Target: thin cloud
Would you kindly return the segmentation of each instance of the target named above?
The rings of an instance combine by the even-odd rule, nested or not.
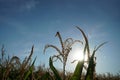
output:
[[[0,0],[0,7],[1,11],[0,12],[6,13],[9,12],[17,12],[22,11],[31,10],[31,9],[36,7],[36,5],[40,2],[37,0]]]
[[[93,38],[97,38],[100,37],[98,38],[105,37],[107,36],[107,32],[101,31],[103,28],[104,27],[106,26],[99,24],[96,26],[92,27],[89,31],[88,36],[91,40]]]
[[[36,7],[36,5],[40,2],[36,0],[28,0],[30,1],[25,1],[24,4],[23,3],[20,7],[20,9],[24,11],[25,10],[31,10],[31,9]]]

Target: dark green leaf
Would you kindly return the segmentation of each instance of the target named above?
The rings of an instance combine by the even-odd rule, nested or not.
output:
[[[76,67],[73,75],[70,80],[80,80],[81,78],[81,76],[83,68],[84,61],[79,61]]]
[[[53,65],[53,62],[50,56],[49,61],[49,65],[54,74],[55,80],[62,80],[60,76],[59,75],[58,71],[56,69]]]

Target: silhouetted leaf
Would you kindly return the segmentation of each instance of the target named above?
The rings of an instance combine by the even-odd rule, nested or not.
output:
[[[81,76],[83,68],[84,61],[78,61],[78,62],[73,75],[70,80],[81,80]]]
[[[29,76],[33,71],[34,64],[36,60],[36,57],[33,62],[25,76],[24,80],[28,80],[27,79]]]
[[[54,74],[55,80],[62,80],[60,76],[59,75],[58,71],[56,69],[53,65],[53,62],[50,56],[49,61],[49,65]]]
[[[79,29],[83,36],[85,40],[85,41],[84,54],[86,51],[87,49],[88,59],[90,58],[90,54],[89,43],[87,37],[82,29],[76,26],[77,28],[78,29]]]
[[[101,44],[96,48],[95,48],[89,61],[89,63],[87,71],[85,78],[85,80],[93,80],[94,78],[94,73],[96,64],[94,60],[94,56],[96,51],[102,46],[107,42],[105,42]]]

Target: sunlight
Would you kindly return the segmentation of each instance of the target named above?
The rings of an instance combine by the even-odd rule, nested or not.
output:
[[[74,61],[75,60],[80,61],[84,59],[84,57],[83,50],[77,48],[77,49],[74,50],[73,53],[72,57]],[[87,55],[85,55],[85,61],[87,61]]]
[[[73,57],[72,55],[73,60],[83,60],[84,59],[83,56],[83,51],[79,49],[77,49],[73,51]]]
[[[83,56],[83,51],[78,49],[76,50],[75,50],[73,58],[74,56],[75,60],[83,60],[84,59]]]

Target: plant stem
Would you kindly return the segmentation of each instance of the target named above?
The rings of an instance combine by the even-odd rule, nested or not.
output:
[[[63,66],[63,80],[65,80],[65,69],[66,61],[64,59]]]

